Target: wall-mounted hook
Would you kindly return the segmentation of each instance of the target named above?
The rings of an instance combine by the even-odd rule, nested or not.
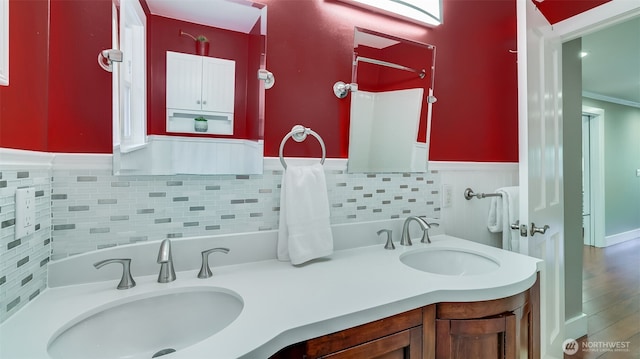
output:
[[[113,68],[112,63],[115,62],[123,62],[123,54],[121,50],[115,49],[107,49],[101,51],[98,55],[98,63],[104,70],[109,72],[113,72]]]
[[[341,99],[345,98],[350,91],[352,92],[357,91],[357,84],[353,83],[349,84],[347,84],[341,81],[339,81],[334,84],[333,89],[335,95],[340,99]]]
[[[264,81],[265,89],[269,89],[272,88],[275,83],[275,78],[273,74],[267,70],[265,69],[259,69],[258,71],[258,75],[257,75],[259,80]]]

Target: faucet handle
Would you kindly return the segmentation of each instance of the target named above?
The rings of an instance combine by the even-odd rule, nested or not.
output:
[[[387,238],[386,243],[384,247],[384,249],[390,250],[394,250],[395,248],[395,246],[392,239],[392,230],[388,229],[382,229],[377,232],[378,235],[385,233],[387,234]]]
[[[123,265],[123,271],[121,279],[117,287],[118,290],[133,288],[136,284],[131,274],[130,268],[131,258],[123,258],[121,259],[108,259],[104,260],[94,263],[94,268],[98,269],[105,265],[113,263],[119,263]]]
[[[230,250],[227,248],[215,248],[207,250],[206,250],[201,253],[202,257],[202,262],[200,271],[198,274],[198,278],[203,279],[208,278],[212,276],[212,273],[208,264],[208,257],[210,253],[217,252],[221,252],[227,254]]]
[[[429,235],[429,229],[433,228],[434,227],[439,227],[439,223],[434,222],[430,223],[425,221],[428,227],[423,230],[423,235],[421,241],[421,243],[431,243],[431,241]],[[426,217],[421,217],[424,218],[426,221]]]

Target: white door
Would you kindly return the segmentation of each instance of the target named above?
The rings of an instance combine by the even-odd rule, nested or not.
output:
[[[543,358],[563,358],[562,344],[564,340],[565,311],[564,306],[564,249],[563,224],[562,131],[562,74],[561,70],[562,46],[561,40],[531,0],[517,0],[518,72],[518,85],[520,188],[520,223],[527,230],[521,230],[520,251],[525,254],[545,260],[540,269],[541,285],[541,350]]]

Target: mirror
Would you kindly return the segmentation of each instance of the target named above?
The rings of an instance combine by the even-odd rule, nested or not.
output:
[[[436,101],[433,95],[434,80],[435,46],[408,40],[369,30],[355,27],[352,82],[349,86],[351,93],[348,172],[425,172],[427,168],[432,104]]]
[[[246,0],[119,0],[114,21],[120,29],[114,33],[116,48],[122,50],[122,63],[114,68],[114,174],[123,175],[226,174],[261,174],[263,169],[264,87],[274,77],[265,69],[266,51],[266,6]]]

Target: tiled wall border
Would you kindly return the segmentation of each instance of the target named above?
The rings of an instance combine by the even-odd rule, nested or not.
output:
[[[166,176],[112,176],[109,163],[92,160],[92,167],[86,165],[76,166],[72,156],[57,156],[54,162],[52,203],[54,244],[52,260],[88,251],[144,241],[196,236],[245,232],[276,229],[278,225],[280,186],[283,171],[278,158],[265,158],[265,170],[262,175],[214,176],[190,175]],[[440,203],[438,173],[346,174],[346,160],[328,159],[325,165],[332,224],[338,224],[404,217],[412,214],[438,218]],[[318,159],[287,159],[288,164],[312,163]]]

